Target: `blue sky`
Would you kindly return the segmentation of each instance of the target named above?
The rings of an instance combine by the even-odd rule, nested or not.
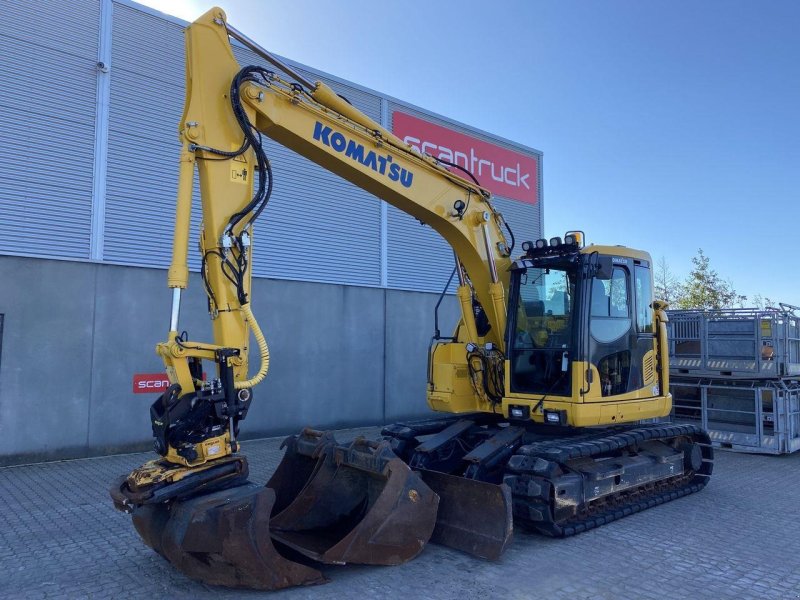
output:
[[[551,237],[573,228],[585,230],[589,242],[629,245],[649,251],[656,261],[664,255],[673,273],[687,275],[697,249],[702,247],[713,267],[740,291],[800,305],[800,1],[587,1],[403,1],[219,0],[231,23],[271,51],[543,151],[545,233]],[[145,0],[145,4],[190,21],[212,6],[191,0]]]

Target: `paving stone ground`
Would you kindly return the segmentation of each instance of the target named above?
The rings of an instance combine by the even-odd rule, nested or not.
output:
[[[563,541],[517,531],[514,542],[499,562],[489,563],[431,543],[417,559],[398,567],[326,567],[329,584],[274,592],[239,591],[202,585],[184,577],[140,541],[128,517],[114,510],[106,491],[111,481],[152,457],[148,454],[134,454],[0,469],[0,598],[272,598],[277,600],[361,598],[446,599],[532,598],[565,599],[759,598],[800,599],[800,455],[764,456],[718,452],[713,480],[704,491]],[[242,447],[251,464],[251,480],[264,482],[280,460],[280,438],[245,442]],[[376,436],[375,428],[338,433],[339,440],[361,433]]]

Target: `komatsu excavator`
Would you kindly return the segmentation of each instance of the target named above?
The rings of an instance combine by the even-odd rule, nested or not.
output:
[[[467,171],[412,148],[323,84],[311,82],[228,24],[223,11],[214,7],[186,29],[186,102],[179,129],[182,144],[172,262],[167,277],[174,294],[168,339],[157,346],[171,384],[150,408],[157,458],[117,480],[110,491],[116,507],[131,514],[142,540],[184,573],[209,584],[272,589],[324,581],[319,564],[398,564],[418,555],[429,539],[490,560],[500,557],[517,525],[553,536],[568,536],[702,489],[710,478],[714,458],[708,435],[693,425],[639,424],[670,413],[665,304],[654,299],[650,255],[620,246],[585,245],[583,232],[569,232],[562,238],[525,241],[515,256],[513,236],[485,188]],[[266,486],[249,481],[247,461],[236,439],[253,399],[252,389],[266,376],[269,358],[266,340],[251,310],[252,228],[269,201],[273,176],[261,136],[271,138],[436,229],[454,250],[461,318],[451,338],[435,334],[429,349],[427,399],[437,418],[386,426],[379,441],[360,439],[342,445],[329,433],[308,429],[286,440],[284,458]],[[188,285],[187,251],[194,170],[198,170],[202,203],[201,268],[216,343],[191,342],[179,329],[180,292]],[[252,50],[272,68],[236,64],[230,38]],[[250,331],[257,342],[262,364],[255,375],[248,377]],[[215,364],[215,374],[205,380],[203,362]]]

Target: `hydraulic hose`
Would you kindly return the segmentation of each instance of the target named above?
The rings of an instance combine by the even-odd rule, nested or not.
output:
[[[234,388],[238,390],[246,388],[251,388],[259,384],[266,376],[268,371],[270,358],[268,346],[265,338],[256,320],[250,307],[250,303],[241,305],[241,309],[245,317],[245,321],[248,322],[251,327],[259,349],[261,362],[259,370],[253,377],[244,381],[238,381],[234,382]]]

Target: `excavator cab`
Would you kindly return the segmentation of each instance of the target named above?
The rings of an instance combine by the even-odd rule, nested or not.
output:
[[[651,261],[647,253],[621,247],[593,246],[583,247],[579,242],[583,234],[571,232],[564,237],[524,243],[525,254],[512,264],[509,298],[509,316],[506,339],[510,378],[507,391],[517,406],[522,398],[529,397],[542,411],[531,411],[532,419],[564,425],[602,424],[582,422],[581,414],[587,403],[662,397],[661,373],[656,368],[657,339],[653,303]],[[551,402],[563,404],[565,411],[558,418],[545,414]]]

